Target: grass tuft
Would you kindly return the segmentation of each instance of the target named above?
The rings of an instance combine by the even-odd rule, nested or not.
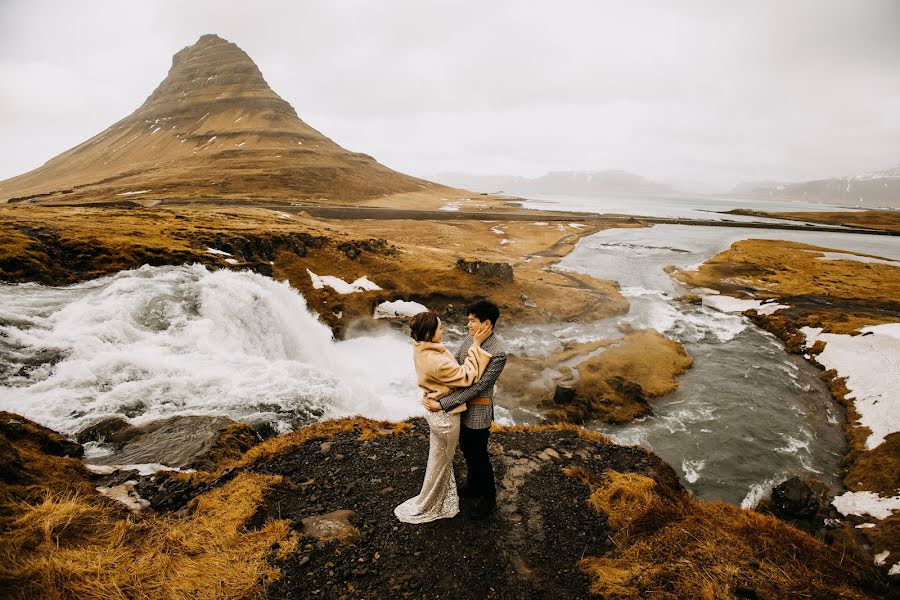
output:
[[[5,526],[0,547],[0,587],[9,598],[81,599],[152,598],[176,599],[206,597],[248,598],[261,596],[265,585],[279,577],[280,572],[265,560],[274,546],[277,558],[284,558],[296,548],[297,538],[286,520],[269,521],[259,529],[247,530],[244,525],[257,509],[267,489],[280,483],[280,477],[243,473],[226,485],[198,497],[188,505],[187,514],[143,517],[110,506],[104,498],[81,493],[47,494],[40,502],[15,505],[16,516]]]
[[[591,592],[608,598],[734,598],[752,596],[762,598],[868,598],[873,596],[872,584],[866,577],[866,567],[775,518],[722,503],[701,503],[648,477],[611,471],[598,483],[596,477],[585,477],[575,469],[566,474],[585,483],[592,490],[588,502],[593,508],[608,515],[618,550],[608,556],[583,558],[578,566],[592,578]]]

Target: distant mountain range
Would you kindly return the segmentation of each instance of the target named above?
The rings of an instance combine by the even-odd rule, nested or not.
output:
[[[68,202],[187,200],[319,199],[350,203],[401,192],[417,192],[447,188],[391,170],[365,154],[348,151],[302,121],[292,106],[270,88],[257,66],[241,48],[210,33],[175,55],[168,75],[136,111],[90,139],[53,158],[39,168],[0,183],[0,202]]]
[[[872,208],[888,207],[900,208],[900,165],[893,168],[859,175],[794,183],[764,182],[750,182],[741,184],[734,189],[733,193],[758,198],[788,200],[800,200],[812,202],[821,202],[845,206]]]
[[[464,188],[474,191],[491,193],[500,192],[515,194],[593,194],[607,192],[668,192],[673,190],[667,185],[655,182],[638,175],[618,170],[604,171],[553,171],[536,178],[532,178],[510,175],[481,175],[465,173],[441,173],[431,178],[445,185]]]

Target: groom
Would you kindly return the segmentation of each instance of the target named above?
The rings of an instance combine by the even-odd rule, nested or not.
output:
[[[436,412],[441,410],[449,411],[463,403],[467,403],[468,407],[461,415],[459,446],[463,453],[467,467],[467,484],[460,489],[460,496],[478,499],[473,509],[468,513],[471,519],[480,520],[487,518],[496,508],[496,489],[494,475],[487,447],[493,415],[493,397],[495,384],[505,366],[507,358],[501,342],[492,332],[500,315],[499,308],[490,300],[480,300],[467,307],[469,333],[464,339],[455,356],[457,362],[462,363],[473,340],[472,335],[485,321],[491,324],[491,334],[480,346],[492,356],[479,381],[467,388],[457,389],[437,401],[426,399],[422,400],[427,409]]]

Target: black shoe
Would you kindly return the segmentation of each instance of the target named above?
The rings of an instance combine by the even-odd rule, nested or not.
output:
[[[481,499],[469,512],[468,515],[470,519],[478,521],[486,519],[496,510],[496,500]]]
[[[458,494],[460,498],[474,498],[478,496],[477,492],[472,488],[467,485],[465,485],[458,488]]]

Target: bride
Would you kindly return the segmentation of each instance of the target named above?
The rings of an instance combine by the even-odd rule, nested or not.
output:
[[[394,513],[400,521],[408,523],[423,523],[442,518],[453,518],[459,511],[459,502],[453,470],[453,459],[460,432],[460,413],[467,409],[464,403],[449,413],[441,411],[433,412],[427,411],[425,417],[430,429],[429,455],[423,484],[419,494],[396,507]],[[413,357],[419,386],[428,398],[436,400],[450,393],[451,388],[468,387],[479,380],[492,355],[481,349],[481,344],[490,334],[490,322],[486,322],[473,336],[473,341],[463,365],[458,364],[453,355],[440,343],[443,331],[441,321],[433,312],[424,312],[414,316],[410,323],[411,335],[415,342]]]

